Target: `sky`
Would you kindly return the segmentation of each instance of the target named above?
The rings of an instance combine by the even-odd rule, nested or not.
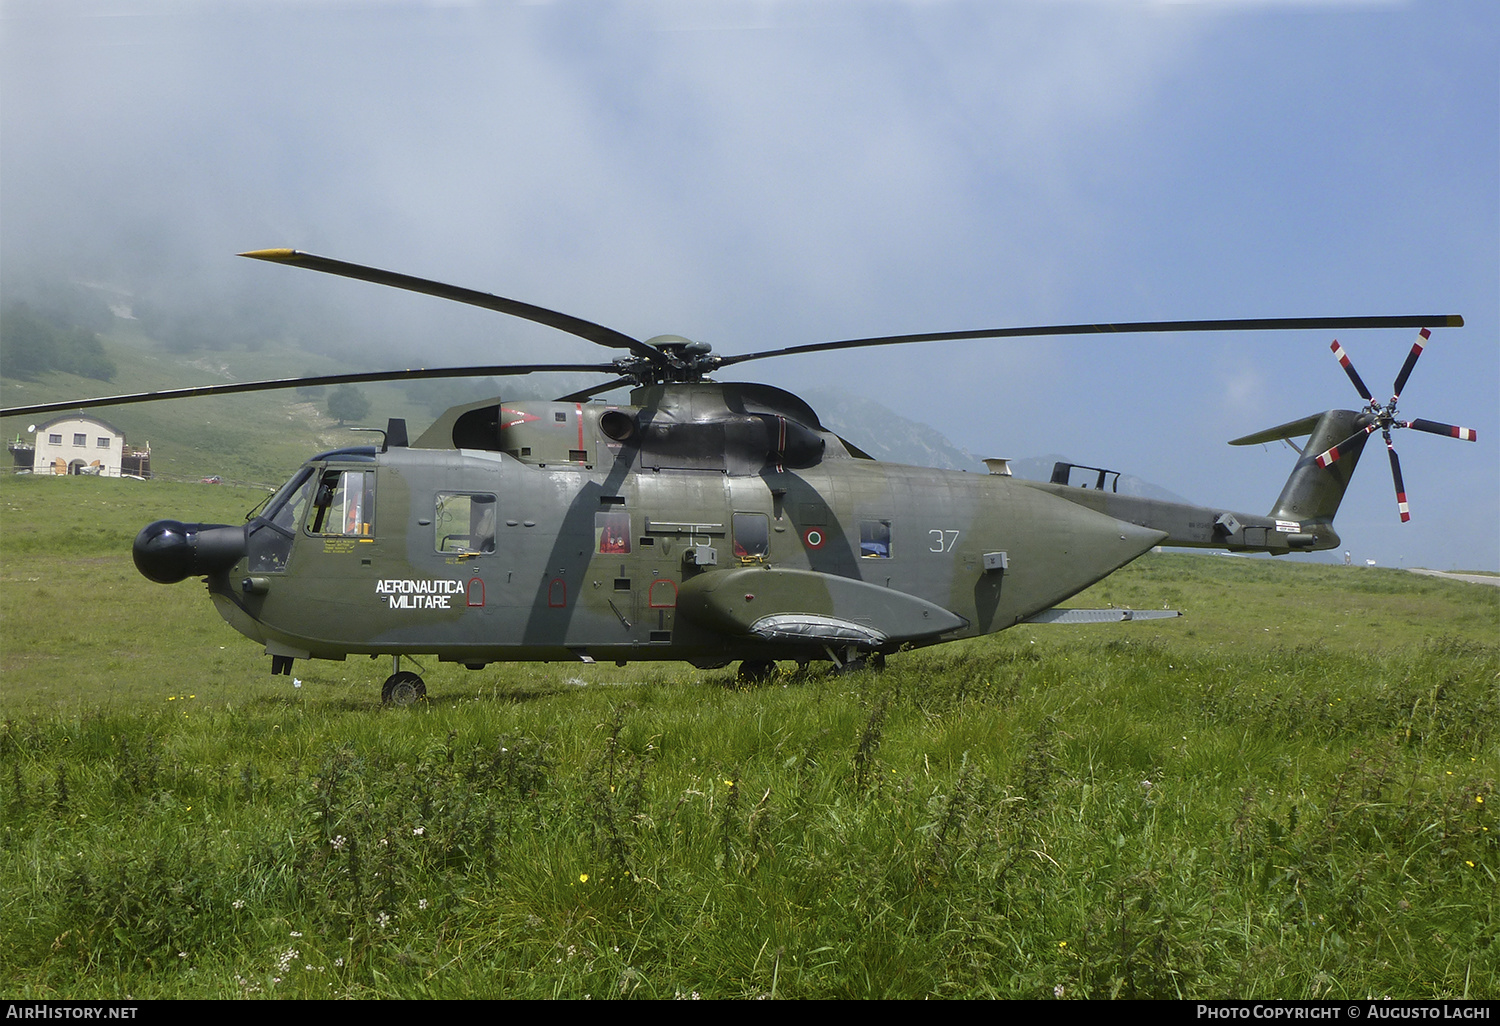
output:
[[[355,2],[351,0],[5,0],[0,6],[0,299],[18,298],[54,277],[123,288],[142,301],[192,303],[221,313],[228,339],[241,312],[273,303],[303,343],[342,351],[352,370],[446,362],[599,361],[616,355],[544,327],[393,290],[235,258],[237,251],[284,246],[468,286],[575,314],[642,338],[673,332],[728,354],[851,337],[1034,324],[1197,318],[1459,313],[1467,327],[1436,330],[1402,397],[1401,414],[1477,428],[1478,443],[1397,431],[1412,520],[1403,526],[1378,435],[1367,449],[1336,524],[1355,562],[1500,571],[1500,6],[1488,0],[1421,3],[1210,0],[607,2]],[[1100,337],[917,345],[745,363],[722,377],[854,393],[935,428],[979,457],[1057,454],[1139,476],[1198,502],[1256,514],[1269,510],[1296,457],[1283,443],[1232,449],[1227,440],[1329,408],[1362,404],[1330,353],[1328,332]],[[1416,335],[1403,329],[1345,332],[1339,339],[1382,400]]]

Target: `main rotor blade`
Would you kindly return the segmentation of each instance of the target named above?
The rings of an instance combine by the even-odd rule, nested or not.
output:
[[[1411,428],[1422,431],[1471,441],[1477,441],[1477,432],[1473,429],[1426,420],[1418,418],[1404,423],[1405,427]]]
[[[339,374],[209,385],[32,405],[0,409],[0,417],[32,415],[164,400],[353,383],[440,378],[517,376],[541,372],[610,372],[618,370],[613,364],[540,364],[536,365],[502,365],[447,368],[418,368],[390,371]]]
[[[1161,321],[1016,327],[873,337],[802,345],[718,358],[718,366],[727,366],[748,361],[780,356],[842,349],[925,342],[996,338],[1099,334],[1272,330],[1314,330],[1415,327],[1431,324],[1448,327],[1462,327],[1463,318],[1457,315],[1387,316]]]
[[[412,291],[496,311],[550,326],[606,347],[624,349],[652,362],[665,362],[660,351],[624,333],[574,316],[483,292],[399,273],[317,256],[292,249],[285,248],[245,252],[241,256],[300,267]]]
[[[1346,352],[1337,340],[1333,340],[1330,347],[1336,358],[1361,396],[1368,402],[1373,402],[1372,394],[1360,377]]]
[[[1424,327],[1419,333],[1419,338],[1414,344],[1403,365],[1394,383],[1392,401],[1393,403],[1397,401],[1425,345],[1430,338],[1430,331]]]
[[[586,402],[596,395],[606,392],[623,385],[633,385],[637,383],[635,378],[627,377],[620,377],[569,394],[558,398],[556,402]]]
[[[1389,430],[1382,432],[1388,450],[1393,480],[1397,497],[1399,511],[1402,522],[1408,522],[1410,518],[1409,508],[1400,469],[1399,461]]]

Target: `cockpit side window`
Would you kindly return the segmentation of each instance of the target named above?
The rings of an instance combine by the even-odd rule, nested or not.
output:
[[[374,534],[375,492],[375,475],[373,471],[328,469],[319,479],[305,521],[307,531],[312,534],[367,537]]]
[[[436,497],[434,523],[436,551],[448,553],[489,553],[495,551],[496,513],[496,495],[487,493],[465,493],[439,492]]]

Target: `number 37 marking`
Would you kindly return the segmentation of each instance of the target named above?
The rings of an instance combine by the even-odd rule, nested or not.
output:
[[[961,531],[955,530],[932,529],[928,531],[931,541],[929,551],[939,553],[951,551]]]

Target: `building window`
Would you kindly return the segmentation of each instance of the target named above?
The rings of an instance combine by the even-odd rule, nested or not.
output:
[[[48,439],[49,444],[57,445],[61,445],[63,440],[61,433],[49,433]]]
[[[73,446],[86,446],[86,433],[75,433],[73,436]]]
[[[102,449],[106,449],[110,448],[110,438],[101,436],[96,438],[96,447]]]

